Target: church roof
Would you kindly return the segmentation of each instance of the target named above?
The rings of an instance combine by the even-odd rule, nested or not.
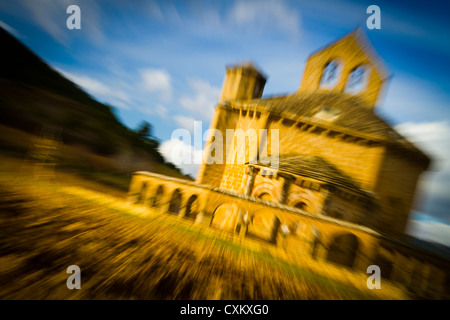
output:
[[[345,132],[345,129],[349,129],[376,139],[390,143],[404,150],[412,151],[416,156],[428,163],[430,161],[427,155],[426,155],[413,144],[401,135],[389,124],[383,119],[375,113],[373,109],[367,108],[362,100],[356,96],[344,93],[323,92],[303,93],[297,93],[289,95],[257,99],[249,101],[237,101],[234,103],[236,108],[265,112],[269,112],[273,115],[297,121],[306,121],[333,130]],[[332,109],[333,117],[328,120],[317,116],[318,113],[325,108]]]
[[[333,165],[321,157],[317,156],[299,155],[290,154],[292,155],[280,155],[278,162],[278,170],[281,172],[288,173],[297,176],[301,176],[310,178],[324,182],[329,185],[336,187],[342,187],[367,196],[369,195],[368,191],[362,190],[355,181]],[[269,167],[269,165],[263,164],[271,160],[271,158],[267,158],[266,160],[257,164],[258,166]],[[270,165],[273,169],[273,162]]]

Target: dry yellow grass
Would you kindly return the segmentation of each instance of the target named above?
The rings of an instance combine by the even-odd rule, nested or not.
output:
[[[366,275],[360,275],[328,265],[319,265],[305,257],[292,257],[273,246],[219,232],[204,225],[196,225],[172,215],[151,211],[147,208],[129,204],[124,199],[70,184],[68,176],[35,180],[28,175],[1,173],[0,181],[0,299],[381,299],[407,299],[400,290],[385,283],[381,290],[369,290],[366,286]],[[66,286],[67,275],[66,270],[69,265],[78,265],[81,269],[81,290],[69,290]]]

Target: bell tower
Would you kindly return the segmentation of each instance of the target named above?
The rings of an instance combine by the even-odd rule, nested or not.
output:
[[[266,77],[250,63],[246,64],[227,66],[226,73],[221,95],[219,101],[248,100],[259,98],[261,98],[266,81]]]
[[[380,58],[376,55],[364,33],[359,28],[355,30],[315,53],[310,56],[307,61],[299,92],[305,93],[318,91],[327,92],[344,93],[360,97],[369,108],[374,108],[384,85],[389,76]]]

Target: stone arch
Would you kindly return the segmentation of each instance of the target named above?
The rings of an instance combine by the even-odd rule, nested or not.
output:
[[[161,206],[164,195],[164,189],[163,185],[159,185],[151,202],[151,207],[159,208]]]
[[[354,67],[347,76],[345,85],[344,92],[351,94],[357,94],[363,92],[367,88],[368,84],[368,80],[370,71],[369,67],[363,64],[361,64]]]
[[[304,190],[299,192],[294,192],[288,195],[287,204],[292,207],[297,208],[308,212],[312,212],[317,208],[313,204],[317,202],[317,200],[313,194],[312,194],[307,191]]]
[[[342,265],[347,267],[352,268],[360,245],[358,237],[351,233],[344,233],[336,236],[332,239],[328,247],[327,260],[334,263]]]
[[[135,204],[142,204],[144,203],[147,191],[148,186],[147,188],[148,183],[147,182],[143,182],[141,186],[140,191],[138,193],[136,197]]]
[[[259,198],[266,201],[273,201],[273,197],[267,192],[263,192],[257,196]]]
[[[238,206],[235,204],[225,203],[220,205],[214,210],[210,226],[226,231],[235,232],[237,227],[238,219]]]
[[[293,207],[298,209],[305,210],[306,212],[307,206],[307,205],[305,201],[297,201],[293,206]]]
[[[281,224],[279,217],[276,214],[268,212],[265,210],[261,210],[251,215],[250,219],[250,223],[248,227],[247,236],[254,238],[260,239],[275,243],[276,242],[277,234]]]
[[[194,194],[189,197],[189,198],[186,205],[185,213],[184,217],[186,218],[193,219],[195,220],[199,212],[199,202],[198,195]]]
[[[172,194],[170,202],[168,212],[172,214],[179,214],[181,208],[182,202],[182,194],[180,190],[181,189],[175,189]]]
[[[252,194],[253,197],[259,198],[263,200],[274,202],[276,201],[276,192],[274,192],[273,187],[273,186],[266,183],[264,183],[258,185],[254,187]]]
[[[335,58],[328,61],[323,67],[323,68],[319,85],[320,88],[329,89],[331,89],[335,87],[339,84],[342,73],[343,67],[343,62],[338,59]]]

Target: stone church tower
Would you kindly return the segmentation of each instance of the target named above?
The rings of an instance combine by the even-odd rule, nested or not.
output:
[[[251,64],[228,66],[220,98],[210,128],[220,130],[224,144],[222,148],[216,147],[218,135],[212,135],[206,143],[204,154],[204,162],[200,168],[196,182],[304,210],[311,214],[331,217],[370,227],[381,233],[400,238],[404,232],[410,211],[414,204],[416,186],[421,173],[429,167],[430,160],[427,156],[393,129],[390,125],[376,114],[376,106],[389,74],[358,29],[308,57],[299,90],[291,95],[262,98],[266,77]],[[261,155],[269,157],[276,156],[276,170]],[[235,160],[240,151],[245,161],[239,163]],[[273,148],[277,154],[271,154]]]

